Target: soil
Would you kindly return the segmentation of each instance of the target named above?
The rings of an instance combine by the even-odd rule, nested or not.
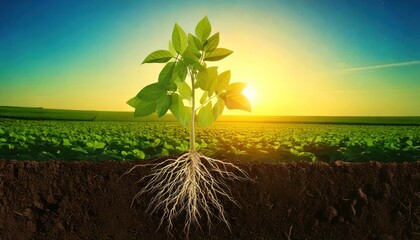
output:
[[[206,227],[193,229],[189,236],[190,239],[384,239],[420,239],[420,162],[408,163],[379,163],[375,162],[359,163],[299,163],[277,164],[241,162],[236,164],[249,173],[252,181],[241,181],[229,182],[232,195],[238,202],[237,206],[226,200],[224,204],[231,224],[231,231],[218,221],[210,229]],[[185,239],[182,229],[182,219],[178,219],[172,232],[173,236],[168,236],[164,229],[157,229],[159,222],[159,214],[150,215],[144,214],[151,196],[144,196],[136,200],[131,208],[132,197],[143,187],[144,182],[136,183],[143,176],[151,171],[148,167],[136,168],[131,174],[118,178],[135,164],[146,162],[127,162],[107,161],[98,163],[54,161],[42,162],[0,161],[0,239],[173,239]]]

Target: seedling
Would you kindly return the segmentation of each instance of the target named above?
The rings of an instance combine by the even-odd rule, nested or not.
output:
[[[232,54],[230,50],[218,47],[219,43],[219,33],[211,34],[211,24],[206,16],[196,25],[195,34],[186,34],[180,26],[175,23],[168,50],[158,50],[153,52],[146,57],[143,63],[166,63],[158,77],[158,81],[145,87],[133,98],[126,103],[135,108],[134,117],[144,117],[156,112],[159,118],[170,111],[184,127],[189,127],[190,135],[190,144],[188,152],[175,159],[168,159],[160,163],[153,164],[153,172],[142,180],[148,180],[146,185],[140,192],[136,194],[133,200],[146,193],[150,193],[154,195],[147,210],[152,213],[162,209],[163,212],[159,227],[166,221],[168,233],[172,229],[174,219],[180,215],[185,214],[184,230],[188,235],[190,228],[193,224],[200,226],[199,221],[205,219],[210,227],[214,215],[229,227],[229,223],[223,206],[219,197],[225,197],[233,202],[235,202],[228,192],[226,180],[247,178],[247,173],[233,164],[205,156],[196,150],[195,133],[195,126],[206,127],[211,125],[222,113],[225,108],[252,111],[248,99],[241,93],[246,84],[240,82],[230,83],[231,71],[225,71],[219,74],[217,66],[208,66],[207,63],[221,60]],[[201,94],[199,102],[197,103],[197,94]],[[129,172],[135,168],[142,165],[138,165],[132,168]]]

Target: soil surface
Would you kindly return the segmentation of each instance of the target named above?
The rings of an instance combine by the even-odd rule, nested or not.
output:
[[[420,239],[420,162],[408,163],[389,163],[383,164],[375,162],[361,163],[291,163],[287,164],[245,163],[235,163],[250,174],[252,181],[229,182],[232,195],[238,202],[237,206],[226,200],[224,204],[231,224],[231,232],[220,222],[215,221],[212,228],[193,229],[189,236],[190,239],[384,239]],[[144,186],[144,182],[136,183],[140,178],[151,171],[149,167],[137,168],[120,179],[118,178],[135,164],[148,162],[127,162],[107,161],[98,163],[53,161],[43,162],[0,161],[0,239],[173,239],[185,239],[182,229],[182,219],[176,222],[172,237],[167,235],[164,228],[157,230],[160,218],[159,214],[150,215],[144,214],[151,196],[144,196],[137,200],[130,206],[134,195]]]

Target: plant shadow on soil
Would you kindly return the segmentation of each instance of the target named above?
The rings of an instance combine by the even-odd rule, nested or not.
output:
[[[420,239],[420,162],[404,163],[380,163],[376,162],[356,163],[282,163],[233,162],[247,172],[253,181],[233,181],[228,183],[233,198],[238,202],[239,207],[222,198],[231,227],[230,232],[223,223],[215,221],[212,228],[192,229],[189,239]],[[151,197],[146,195],[136,200],[130,208],[133,197],[145,184],[136,182],[151,171],[149,167],[137,168],[127,175],[119,179],[125,172],[136,164],[142,164],[150,161],[134,161],[130,162],[108,161],[96,163],[77,161],[70,162],[66,161],[32,162],[26,161],[0,161],[0,239],[185,239],[182,223],[183,219],[176,220],[172,238],[168,236],[164,228],[157,230],[160,219],[159,213],[149,216],[145,212]]]

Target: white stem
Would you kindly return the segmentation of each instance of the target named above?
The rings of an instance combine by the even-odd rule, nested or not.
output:
[[[194,75],[191,71],[191,80],[192,98],[192,102],[191,106],[192,106],[191,120],[190,139],[190,152],[194,152],[196,151],[195,142],[195,87],[194,83],[195,79]]]

